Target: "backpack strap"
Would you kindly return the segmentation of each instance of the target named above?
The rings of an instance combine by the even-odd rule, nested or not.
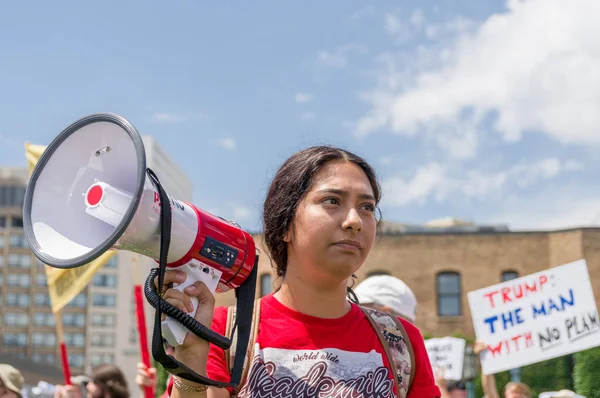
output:
[[[252,321],[250,340],[248,346],[245,358],[240,385],[233,389],[233,393],[232,397],[235,397],[245,383],[247,376],[254,354],[256,338],[258,333],[260,318],[260,298],[255,300]],[[228,309],[226,329],[226,334],[232,341],[231,348],[225,351],[225,356],[227,367],[231,373],[234,359],[236,354],[237,332],[232,336],[231,335],[235,324],[236,314],[236,307],[231,305]]]
[[[413,381],[415,370],[415,361],[413,348],[405,329],[401,323],[396,317],[386,313],[369,308],[359,306],[375,331],[381,343],[391,369],[399,398],[407,396]],[[407,381],[405,376],[409,376]],[[407,366],[409,368],[407,373]]]
[[[412,344],[404,326],[400,320],[395,316],[390,316],[394,321],[399,331],[401,332],[407,347],[408,351],[410,355],[411,365],[409,383],[409,387],[411,386],[415,375],[416,367],[414,350]]]

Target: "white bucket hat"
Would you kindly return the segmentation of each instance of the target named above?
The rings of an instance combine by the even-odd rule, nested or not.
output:
[[[368,278],[358,285],[354,290],[361,304],[370,304],[372,303],[388,307],[399,315],[414,323],[416,316],[416,307],[417,303],[416,298],[412,290],[400,279],[387,275],[376,275]]]

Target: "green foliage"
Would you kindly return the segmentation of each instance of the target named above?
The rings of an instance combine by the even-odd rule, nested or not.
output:
[[[153,365],[157,370],[157,382],[155,394],[155,398],[160,398],[163,394],[166,389],[166,385],[169,374],[166,370],[161,364],[154,360],[153,361]]]
[[[589,398],[600,398],[600,347],[599,347],[575,353],[574,379],[576,392]]]
[[[571,355],[565,356],[541,362],[527,366],[521,368],[521,381],[526,384],[531,388],[533,397],[537,397],[541,393],[547,391],[557,391],[563,389],[574,389],[572,375],[573,375]],[[505,385],[511,381],[510,372],[506,371],[495,375],[496,379],[496,384],[499,390],[500,396],[502,396]],[[476,396],[483,396],[483,391],[481,387],[481,378],[474,380]],[[595,396],[587,394],[587,397],[596,397],[600,398],[600,395]],[[594,385],[596,389],[600,388],[598,383]],[[581,394],[578,387],[577,392]],[[592,380],[593,376],[588,379]],[[598,358],[600,361],[600,354]]]

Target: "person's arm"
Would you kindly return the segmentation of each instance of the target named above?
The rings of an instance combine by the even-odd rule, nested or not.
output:
[[[451,398],[450,392],[448,391],[447,384],[448,384],[446,380],[445,380],[443,376],[443,372],[434,372],[435,376],[435,380],[436,384],[440,390],[441,394],[440,398]]]
[[[486,398],[500,398],[496,384],[495,377],[493,374],[487,375],[482,375],[482,389]],[[479,355],[487,349],[487,345],[480,341],[476,341],[474,345],[474,354]]]
[[[198,300],[198,305],[194,318],[205,327],[211,327],[215,305],[214,296],[202,282],[197,282],[185,288],[183,292],[171,288],[173,283],[181,283],[185,281],[185,273],[177,271],[170,271],[165,273],[164,279],[163,300],[185,312],[189,312],[193,306],[190,298],[195,296]],[[207,366],[210,347],[210,343],[198,337],[192,333],[187,333],[184,343],[175,347],[175,358],[201,376],[207,376]],[[179,378],[175,381],[177,376],[173,376],[168,387],[170,398],[230,398],[229,390],[211,387],[207,388],[203,385]]]

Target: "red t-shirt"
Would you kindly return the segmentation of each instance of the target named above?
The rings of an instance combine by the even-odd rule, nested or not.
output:
[[[253,360],[245,385],[237,396],[248,398],[303,397],[338,398],[348,397],[395,398],[395,390],[392,373],[384,350],[373,328],[360,308],[353,304],[351,310],[343,317],[336,319],[323,319],[303,314],[287,308],[271,295],[261,299],[260,326],[256,341]],[[431,398],[440,397],[440,390],[435,384],[431,366],[420,331],[408,321],[400,319],[406,330],[414,350],[416,368],[413,382],[408,394],[408,398]],[[207,367],[208,378],[228,382],[230,377],[223,350],[211,344]],[[226,332],[227,307],[217,307],[214,314],[212,329],[221,334]]]

